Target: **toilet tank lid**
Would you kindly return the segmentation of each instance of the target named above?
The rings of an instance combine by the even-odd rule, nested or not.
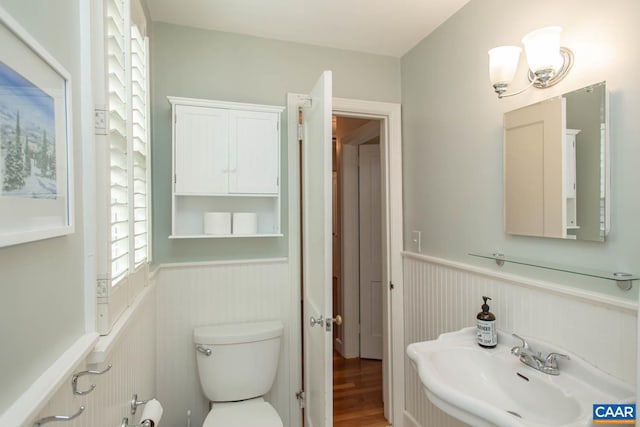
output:
[[[272,321],[252,322],[243,323],[223,324],[204,326],[198,327],[194,329],[194,343],[199,344],[231,344],[260,341],[280,337],[283,331],[283,325],[281,321],[277,320]]]

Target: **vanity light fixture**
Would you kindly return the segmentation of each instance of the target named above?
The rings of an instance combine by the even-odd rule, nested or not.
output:
[[[491,82],[499,98],[513,96],[521,93],[533,86],[537,88],[548,88],[558,83],[567,75],[573,64],[573,54],[570,49],[560,46],[560,34],[562,30],[558,25],[535,30],[525,35],[522,39],[529,67],[528,78],[531,83],[521,91],[506,93],[508,87],[515,75],[522,49],[517,46],[501,46],[489,50],[489,70]]]

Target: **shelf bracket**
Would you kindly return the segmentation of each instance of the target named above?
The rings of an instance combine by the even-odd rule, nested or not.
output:
[[[612,274],[617,278],[616,283],[618,288],[624,291],[628,291],[632,289],[632,280],[630,279],[632,276],[631,274],[622,272],[616,272]]]

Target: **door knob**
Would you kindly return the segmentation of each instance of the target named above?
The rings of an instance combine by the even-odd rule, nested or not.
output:
[[[310,318],[310,326],[312,327],[322,325],[324,324],[325,320],[323,316],[317,317],[319,318],[314,318],[312,315]]]
[[[328,332],[332,330],[332,326],[334,322],[337,326],[342,324],[342,319],[341,315],[336,315],[336,317],[334,318],[330,318],[330,317],[325,320],[325,330]]]

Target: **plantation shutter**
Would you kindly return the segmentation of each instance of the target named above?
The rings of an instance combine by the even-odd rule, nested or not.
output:
[[[98,166],[107,169],[99,176],[107,182],[98,186],[99,198],[107,203],[108,215],[100,219],[98,229],[101,256],[98,262],[97,295],[97,326],[100,334],[108,334],[116,320],[148,282],[148,263],[150,258],[149,167],[149,137],[148,44],[145,15],[139,0],[104,0],[103,18],[104,34],[104,50],[101,57],[106,75],[104,99],[108,112],[108,132],[99,152]]]
[[[130,228],[129,217],[129,169],[127,135],[128,118],[127,59],[124,7],[124,0],[107,0],[107,20],[106,25],[107,47],[108,90],[110,166],[111,258],[111,286],[115,285],[127,275],[129,267],[129,232]]]
[[[134,262],[135,268],[148,260],[148,197],[147,193],[148,189],[148,118],[147,113],[148,109],[147,54],[147,40],[142,35],[138,26],[134,24],[131,28],[131,86],[132,126],[132,158],[133,202]]]

